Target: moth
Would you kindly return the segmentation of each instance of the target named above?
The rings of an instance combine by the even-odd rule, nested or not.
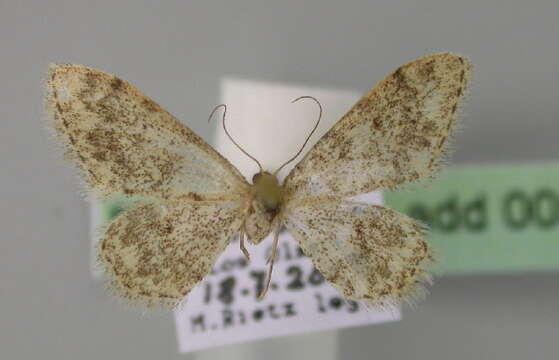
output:
[[[274,237],[272,254],[269,259],[268,285],[274,263],[280,229],[284,226],[324,277],[348,300],[366,300],[375,305],[386,305],[418,296],[429,279],[428,267],[434,255],[426,240],[423,226],[405,215],[385,207],[350,200],[354,196],[381,189],[394,190],[405,184],[434,177],[444,160],[471,75],[471,64],[466,58],[446,52],[426,56],[402,66],[371,89],[308,151],[280,184],[278,177],[279,169],[267,171],[257,162],[259,169],[250,182],[231,164],[191,130],[129,83],[109,74],[79,65],[51,65],[46,80],[46,113],[56,136],[78,168],[89,189],[99,198],[115,194],[148,199],[121,214],[107,226],[98,247],[99,257],[114,289],[124,298],[136,303],[174,307],[208,274],[217,258],[239,233],[241,251],[248,257],[244,241],[257,245],[272,232]]]

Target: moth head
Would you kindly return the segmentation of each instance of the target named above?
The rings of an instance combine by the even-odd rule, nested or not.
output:
[[[265,171],[261,171],[253,175],[252,180],[253,185],[261,184],[264,182],[268,182],[273,181],[277,182],[277,178],[272,174],[269,172]]]

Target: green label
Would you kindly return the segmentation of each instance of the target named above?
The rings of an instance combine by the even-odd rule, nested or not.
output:
[[[101,223],[105,223],[115,218],[122,212],[126,210],[132,206],[133,202],[132,200],[125,197],[114,197],[114,198],[105,202],[101,204]]]
[[[427,186],[414,186],[407,191],[384,193],[386,205],[407,214],[429,225],[430,231],[428,238],[438,253],[439,264],[437,268],[442,274],[489,273],[534,270],[559,269],[559,164],[520,165],[508,165],[457,167],[450,168],[439,180]]]

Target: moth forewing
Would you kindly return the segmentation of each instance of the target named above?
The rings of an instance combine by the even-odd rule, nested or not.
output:
[[[394,189],[401,185],[432,177],[437,171],[450,142],[452,132],[456,127],[457,115],[466,92],[471,74],[471,65],[467,59],[457,55],[445,53],[426,56],[401,67],[376,85],[366,94],[324,135],[287,176],[285,183],[286,197],[327,196],[350,197],[381,189]]]
[[[69,156],[78,167],[89,188],[102,195],[120,193],[130,196],[146,196],[163,199],[181,196],[189,196],[195,199],[222,199],[247,190],[248,185],[238,171],[204,141],[157,104],[127,82],[104,72],[78,65],[51,65],[46,80],[45,108],[50,120],[50,125]]]

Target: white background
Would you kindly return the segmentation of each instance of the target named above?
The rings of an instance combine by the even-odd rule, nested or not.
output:
[[[47,138],[41,120],[41,80],[49,61],[74,62],[104,69],[131,81],[210,142],[213,130],[206,121],[209,112],[219,100],[219,78],[227,76],[351,89],[362,92],[402,63],[434,51],[449,50],[470,55],[475,65],[474,85],[453,161],[460,163],[559,160],[559,91],[558,4],[557,0],[385,1],[207,1],[196,3],[184,1],[0,1],[0,230],[0,356],[7,359],[244,359],[280,359],[296,357],[307,359],[554,359],[559,352],[558,327],[559,278],[557,274],[439,278],[426,301],[404,312],[404,322],[342,331],[327,337],[323,334],[293,337],[189,355],[177,355],[172,314],[143,316],[135,311],[123,311],[121,304],[105,296],[102,285],[92,280],[89,273],[88,206],[80,196],[72,169],[56,161],[53,143]]]

